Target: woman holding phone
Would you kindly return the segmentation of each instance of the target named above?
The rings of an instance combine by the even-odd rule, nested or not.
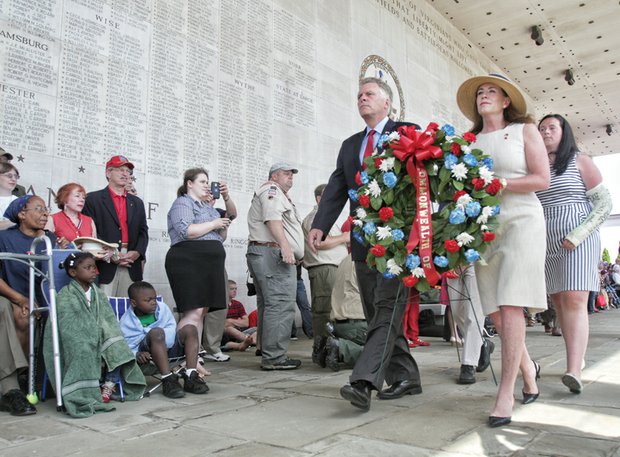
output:
[[[231,222],[230,216],[236,216],[236,209],[229,195],[227,186],[222,182],[219,190],[227,208],[224,217],[213,206],[213,196],[210,189],[208,172],[203,168],[191,168],[184,173],[183,183],[177,193],[177,198],[173,203],[167,217],[171,247],[166,255],[165,268],[177,307],[181,317],[177,329],[190,325],[195,326],[200,336],[203,331],[203,318],[208,309],[223,309],[227,307],[225,264],[225,251],[222,243],[225,239],[227,230]]]

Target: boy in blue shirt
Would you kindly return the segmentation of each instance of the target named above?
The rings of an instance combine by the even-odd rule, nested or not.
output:
[[[152,361],[162,375],[163,393],[168,398],[180,398],[185,396],[185,392],[197,394],[205,394],[209,389],[207,385],[196,370],[198,357],[199,345],[198,332],[195,326],[187,325],[176,332],[177,324],[172,313],[167,305],[156,300],[156,292],[152,284],[143,281],[133,282],[127,291],[131,302],[131,307],[122,317],[120,321],[121,330],[131,350],[136,354],[136,358],[139,365],[144,365]],[[177,374],[171,372],[168,360],[174,357],[181,357],[184,353],[186,357],[186,369],[182,375],[184,379],[184,387],[180,385]]]

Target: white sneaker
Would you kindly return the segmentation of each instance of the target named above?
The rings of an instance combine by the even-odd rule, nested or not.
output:
[[[220,351],[220,352],[213,354],[208,354],[204,355],[204,358],[210,360],[218,362],[226,362],[230,360],[230,356],[225,354],[224,353]]]

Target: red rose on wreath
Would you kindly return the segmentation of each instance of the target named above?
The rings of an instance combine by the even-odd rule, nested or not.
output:
[[[428,130],[436,131],[439,130],[439,125],[437,123],[433,122],[432,122],[428,124],[427,129]]]
[[[387,222],[390,218],[394,216],[394,212],[392,208],[388,207],[384,207],[379,210],[379,216],[382,221]]]
[[[359,204],[365,208],[369,208],[370,204],[370,198],[368,195],[362,194],[364,195],[359,196]]]
[[[453,270],[450,270],[443,273],[442,276],[448,279],[454,279],[458,278],[458,274]]]
[[[452,153],[456,156],[458,156],[461,152],[461,148],[460,144],[456,143],[452,143],[451,147]]]
[[[361,179],[361,175],[359,171],[358,171],[355,176],[355,181],[358,186],[361,186],[362,184]]]
[[[494,240],[495,238],[495,234],[492,232],[484,232],[482,233],[483,241],[486,242],[490,242]]]
[[[380,168],[382,161],[383,163],[383,158],[376,158],[374,161],[375,166],[378,170]]]
[[[460,247],[457,241],[455,240],[446,240],[444,243],[445,249],[449,252],[453,253],[459,251]]]
[[[479,190],[483,189],[485,185],[485,181],[483,179],[479,178],[473,178],[472,181],[475,190]]]
[[[385,247],[382,246],[378,244],[375,244],[370,250],[371,253],[376,257],[381,257],[385,255],[386,251]]]
[[[464,195],[467,195],[467,192],[463,190],[459,190],[454,194],[453,199],[454,200],[452,201],[457,202],[460,197]]]
[[[492,196],[497,194],[502,188],[502,187],[501,183],[499,179],[496,178],[492,180],[492,181],[486,188],[487,193]]]
[[[411,287],[415,286],[418,282],[419,280],[417,277],[410,275],[403,278],[403,282],[406,287]]]
[[[470,132],[466,132],[463,136],[463,139],[471,143],[475,142],[476,140],[476,135]]]

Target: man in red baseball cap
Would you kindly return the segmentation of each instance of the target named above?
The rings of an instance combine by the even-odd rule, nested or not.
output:
[[[118,243],[120,252],[119,258],[108,263],[98,260],[97,265],[100,273],[99,278],[100,287],[109,296],[126,296],[128,287],[132,283],[143,279],[142,264],[144,260],[148,243],[148,230],[144,205],[141,199],[126,192],[125,187],[131,180],[131,172],[135,166],[124,155],[116,155],[107,160],[105,173],[109,184],[106,188],[98,191],[92,192],[87,195],[83,213],[93,218],[100,239],[110,243]]]

